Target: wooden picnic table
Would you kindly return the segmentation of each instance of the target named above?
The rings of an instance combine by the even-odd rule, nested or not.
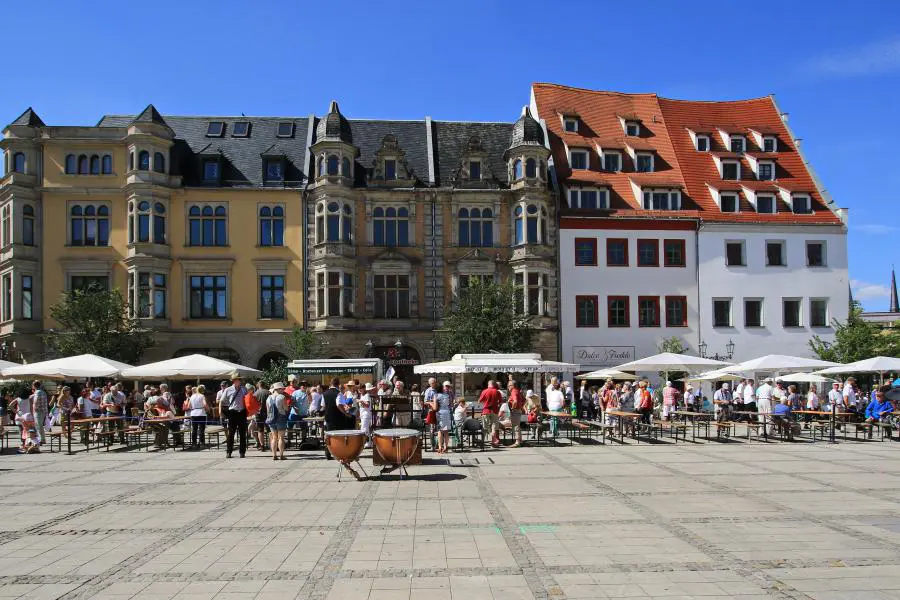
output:
[[[569,412],[559,411],[541,411],[541,414],[548,417],[565,418],[570,419],[574,417]]]
[[[642,413],[612,409],[614,410],[606,410],[604,414],[610,416],[620,417],[617,422],[619,438],[624,444],[624,419],[635,419],[641,417]]]
[[[124,421],[125,417],[121,416],[114,417],[108,416],[96,417],[77,419],[71,419],[68,421],[67,434],[67,454],[73,454],[71,446],[72,438],[72,430],[77,426],[81,425],[88,426],[91,424],[102,423],[116,421]],[[89,442],[85,445],[89,447]]]

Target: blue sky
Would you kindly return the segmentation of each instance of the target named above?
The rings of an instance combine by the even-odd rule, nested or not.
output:
[[[350,117],[512,120],[528,100],[531,81],[547,81],[595,89],[656,93],[673,98],[730,99],[775,94],[811,162],[839,205],[850,209],[850,269],[855,295],[870,310],[886,310],[891,263],[896,262],[900,223],[900,154],[890,141],[900,138],[896,96],[900,93],[900,2],[783,2],[773,3],[707,2],[553,2],[470,0],[443,3],[422,1],[358,2],[155,0],[151,2],[43,2],[5,2],[0,10],[5,69],[0,86],[0,122],[8,123],[30,104],[48,124],[94,124],[103,113],[135,113],[151,101],[164,113],[199,114],[298,115],[324,112],[333,97]]]

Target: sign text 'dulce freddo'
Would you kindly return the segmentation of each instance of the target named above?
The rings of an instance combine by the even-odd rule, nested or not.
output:
[[[611,367],[634,360],[635,354],[635,347],[631,346],[573,346],[573,361],[581,365],[586,365],[606,367]]]

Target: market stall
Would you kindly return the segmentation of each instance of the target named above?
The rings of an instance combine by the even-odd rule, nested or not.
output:
[[[299,380],[305,380],[311,385],[317,385],[324,384],[326,388],[333,377],[338,377],[343,383],[350,379],[358,379],[361,385],[368,383],[377,383],[383,376],[383,361],[378,358],[355,358],[351,359],[319,359],[295,360],[288,363],[286,367],[288,374],[295,374]]]

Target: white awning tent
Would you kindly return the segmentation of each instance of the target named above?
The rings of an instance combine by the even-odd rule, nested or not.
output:
[[[2,369],[2,376],[20,379],[33,378],[38,379],[53,379],[58,380],[88,378],[119,377],[124,370],[131,369],[130,365],[91,354],[85,354],[76,356],[67,357],[6,368]]]
[[[666,352],[629,362],[615,367],[616,370],[640,372],[661,371],[667,372],[674,371],[701,372],[731,364],[727,362],[681,354],[670,353]]]
[[[839,374],[862,373],[886,373],[891,372],[900,373],[900,358],[887,357],[883,356],[878,356],[871,358],[862,360],[851,363],[831,367],[815,372],[819,375]]]
[[[22,366],[22,364],[20,363],[12,362],[10,361],[0,360],[0,372],[5,369],[10,368]]]
[[[534,353],[523,353],[521,354],[458,354],[453,356],[451,360],[414,366],[414,373],[421,374],[500,373],[575,373],[581,369],[578,364],[542,360],[540,354]]]
[[[126,368],[121,374],[123,378],[139,380],[168,380],[177,379],[228,378],[232,372],[236,372],[242,377],[262,374],[259,370],[200,354],[193,354],[185,356],[139,366]]]
[[[728,368],[729,371],[754,373],[759,372],[768,372],[777,373],[803,371],[839,366],[838,363],[811,358],[774,354],[769,354],[737,364]]]
[[[602,369],[582,374],[576,376],[576,379],[604,379],[625,380],[623,379],[633,380],[637,378],[636,375],[615,369]]]
[[[701,381],[737,381],[745,377],[741,374],[735,373],[727,367],[724,368],[708,371],[687,377],[681,380],[693,382]]]
[[[794,373],[792,374],[786,374],[779,377],[779,379],[789,383],[831,383],[835,380],[815,373]]]

